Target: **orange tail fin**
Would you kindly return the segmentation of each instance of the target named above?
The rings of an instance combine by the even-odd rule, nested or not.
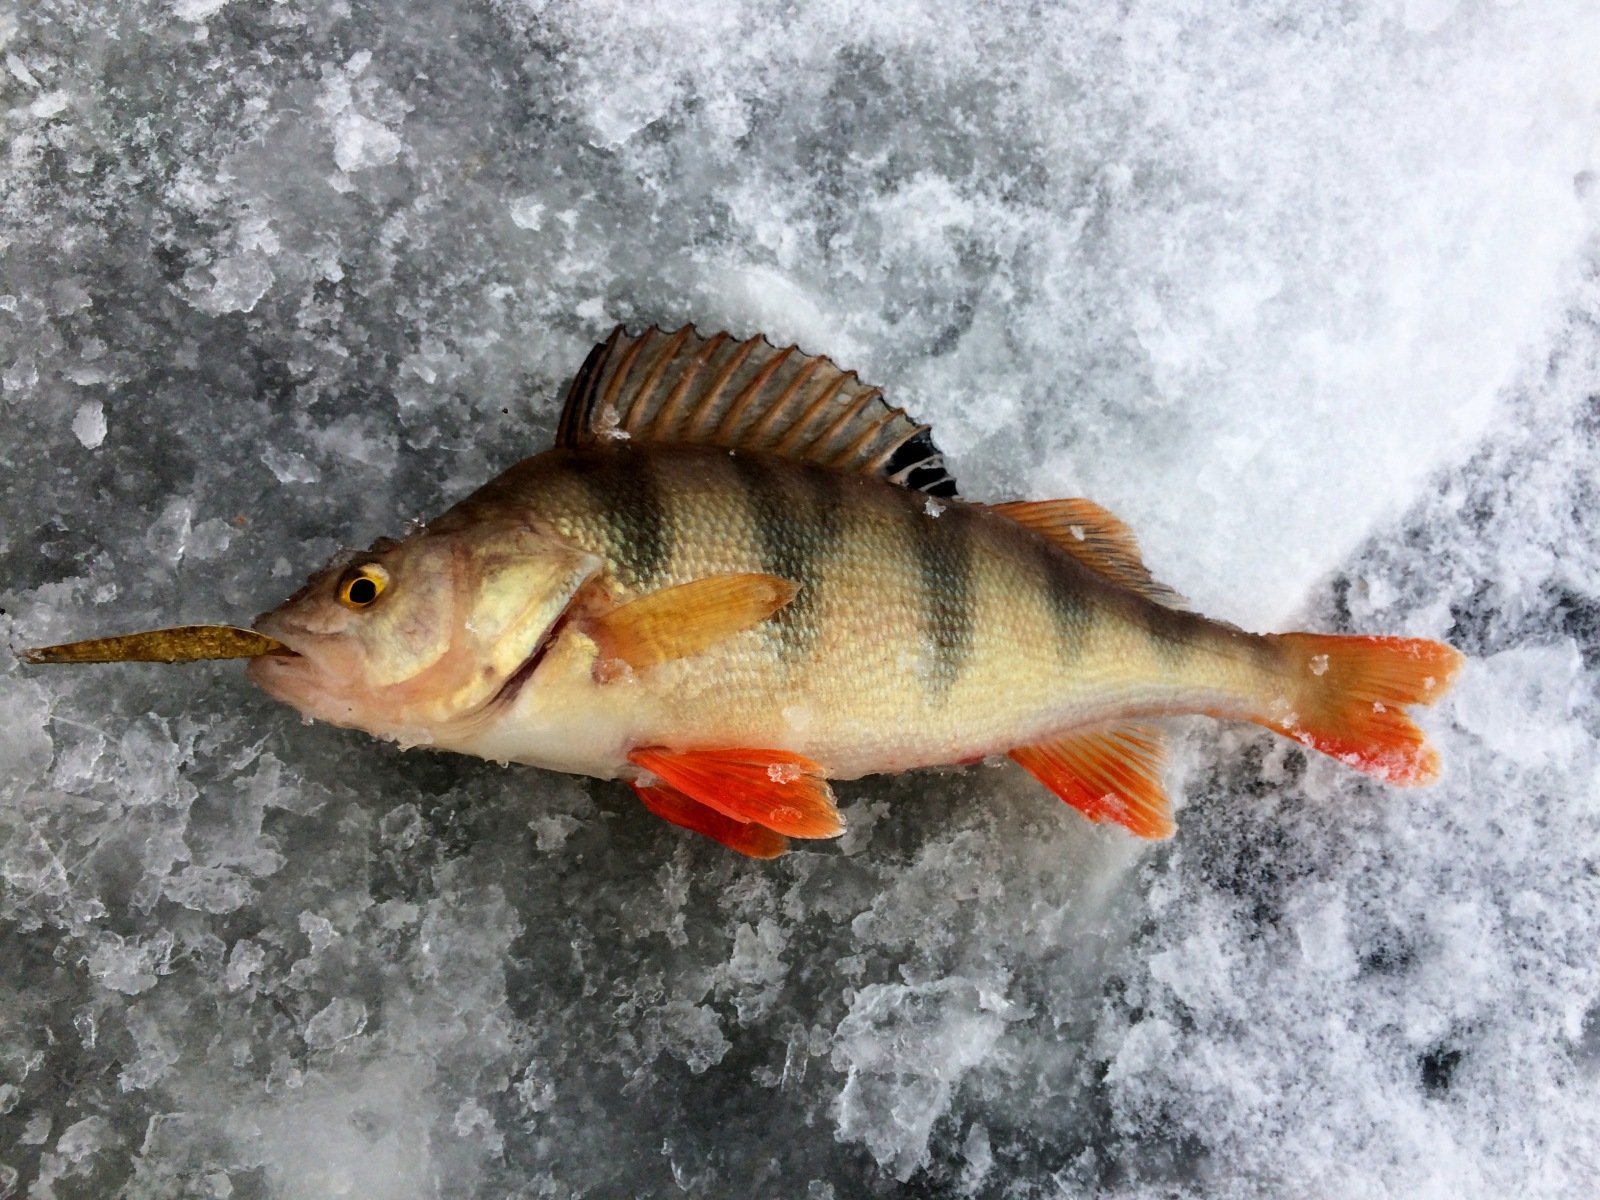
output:
[[[1444,694],[1463,661],[1463,655],[1448,645],[1423,639],[1290,633],[1268,638],[1278,648],[1297,689],[1288,696],[1288,711],[1259,716],[1255,721],[1392,784],[1407,786],[1431,783],[1438,776],[1439,757],[1400,706],[1432,703]]]

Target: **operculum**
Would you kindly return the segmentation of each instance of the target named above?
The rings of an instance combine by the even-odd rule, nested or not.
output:
[[[484,553],[474,565],[475,583],[465,627],[483,676],[496,689],[525,665],[586,583],[598,576],[603,564],[599,557],[561,543],[541,542],[533,553]]]
[[[405,728],[400,739],[408,743],[450,744],[463,729],[477,725],[507,684],[524,668],[585,583],[602,569],[599,557],[522,530],[484,530],[449,547],[455,582],[448,622],[449,647],[427,670],[388,690],[388,704]]]

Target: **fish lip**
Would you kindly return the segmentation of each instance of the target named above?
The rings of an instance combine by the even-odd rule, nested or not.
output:
[[[300,648],[306,645],[305,639],[311,635],[306,631],[297,629],[280,620],[273,620],[270,613],[257,618],[251,629],[277,642],[278,646],[254,657],[256,661],[269,660],[285,661],[304,658],[306,653]]]

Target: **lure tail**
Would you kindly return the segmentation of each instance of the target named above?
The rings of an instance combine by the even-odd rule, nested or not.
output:
[[[1291,690],[1269,713],[1255,717],[1254,721],[1389,783],[1404,786],[1428,784],[1438,776],[1439,756],[1400,706],[1433,703],[1446,691],[1464,658],[1458,651],[1441,643],[1422,639],[1289,633],[1267,638],[1281,653]]]

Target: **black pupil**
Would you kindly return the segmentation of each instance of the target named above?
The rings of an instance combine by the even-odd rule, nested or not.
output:
[[[348,596],[350,601],[358,605],[368,605],[376,599],[378,592],[376,584],[370,577],[359,577],[349,585]]]

